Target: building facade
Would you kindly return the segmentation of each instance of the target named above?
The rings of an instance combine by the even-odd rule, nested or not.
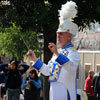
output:
[[[80,63],[77,73],[77,87],[81,89],[83,89],[85,81],[85,80],[88,75],[89,70],[92,70],[96,73],[100,71],[100,51],[79,51],[81,60]]]

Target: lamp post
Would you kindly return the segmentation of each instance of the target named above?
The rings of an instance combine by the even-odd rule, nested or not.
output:
[[[40,60],[43,60],[41,54],[42,54],[42,50],[44,41],[44,38],[43,33],[39,33],[37,34],[39,46],[40,52]],[[43,75],[41,74],[39,74],[39,78],[40,78],[42,82],[42,86],[41,90],[44,95],[44,93],[42,89],[45,87],[43,87],[44,81]],[[43,97],[42,96],[42,98],[43,98]]]
[[[44,39],[43,33],[39,33],[37,34],[39,46],[40,52],[40,60],[42,60],[41,57],[43,45]]]

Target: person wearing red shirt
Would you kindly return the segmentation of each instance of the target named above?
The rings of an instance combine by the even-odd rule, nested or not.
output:
[[[86,93],[88,97],[88,100],[94,100],[94,95],[91,85],[92,85],[92,81],[94,73],[94,71],[89,71],[88,76],[85,81],[84,90]]]

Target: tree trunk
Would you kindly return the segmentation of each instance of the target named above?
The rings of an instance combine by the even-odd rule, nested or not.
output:
[[[47,64],[50,59],[52,55],[51,51],[48,49],[48,43],[52,42],[55,43],[56,43],[56,30],[53,30],[49,28],[51,27],[47,28],[46,26],[46,31],[44,33],[44,62]],[[49,86],[50,86],[48,81],[48,77],[45,76],[43,79],[43,86],[44,96],[43,100],[49,100]]]

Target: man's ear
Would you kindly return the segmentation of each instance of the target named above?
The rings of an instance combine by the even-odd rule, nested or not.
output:
[[[72,38],[72,34],[69,33],[68,40],[71,40]]]

